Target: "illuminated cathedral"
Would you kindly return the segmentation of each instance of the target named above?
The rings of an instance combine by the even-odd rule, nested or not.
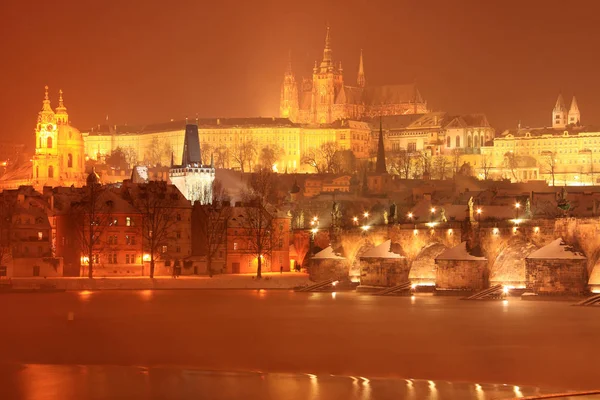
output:
[[[415,83],[408,84],[373,86],[368,84],[365,74],[363,60],[363,55],[361,49],[356,86],[345,85],[341,62],[333,62],[330,31],[328,26],[326,35],[323,59],[319,64],[316,60],[312,73],[312,79],[303,79],[299,85],[292,70],[291,59],[284,75],[281,91],[280,110],[280,117],[287,118],[294,122],[306,124],[328,124],[337,120],[350,119],[357,120],[368,118],[390,115],[423,114],[428,112],[427,104],[421,96]]]

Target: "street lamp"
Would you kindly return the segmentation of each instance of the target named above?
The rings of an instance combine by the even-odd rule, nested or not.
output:
[[[354,216],[356,217],[353,217],[352,222],[353,220],[353,225],[357,226],[358,224],[358,217]]]
[[[431,207],[430,211],[431,213],[430,217],[430,221],[433,221],[434,217],[434,215],[436,211],[435,207]]]
[[[366,210],[363,214],[364,219],[365,218],[368,218],[369,216],[368,210],[367,212]]]
[[[516,219],[520,218],[519,217],[519,212],[520,206],[521,206],[519,202],[517,202],[515,203],[516,215]]]
[[[476,213],[477,211],[477,217],[479,223],[480,221],[482,210],[481,208],[477,208]]]
[[[408,212],[407,216],[410,221],[412,222],[413,218],[413,214],[412,212]]]

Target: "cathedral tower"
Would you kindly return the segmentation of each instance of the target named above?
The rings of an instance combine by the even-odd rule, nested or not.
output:
[[[567,124],[567,111],[565,103],[561,93],[559,95],[552,113],[552,128],[565,128]]]
[[[358,72],[357,83],[359,87],[364,88],[366,84],[365,73],[364,75],[363,56],[363,52],[361,48],[359,63],[359,68]]]
[[[46,184],[47,182],[52,181],[56,178],[58,165],[57,136],[57,121],[56,116],[51,107],[48,92],[48,86],[45,86],[45,96],[43,101],[42,108],[38,115],[37,127],[35,132],[36,140],[36,148],[32,163],[33,169],[33,179],[34,183]]]
[[[579,125],[580,123],[580,113],[577,102],[575,96],[573,96],[572,100],[568,114],[568,124],[571,125]]]
[[[288,118],[293,122],[295,122],[297,118],[299,106],[298,101],[298,86],[292,70],[291,57],[291,53],[290,53],[287,67],[281,89],[280,110],[280,117],[284,118]]]
[[[333,113],[333,107],[337,93],[340,91],[343,85],[343,78],[341,69],[341,65],[336,66],[333,61],[332,55],[330,29],[327,26],[327,30],[323,55],[323,59],[320,64],[313,69],[313,84],[311,110],[313,123],[332,123],[335,119]]]

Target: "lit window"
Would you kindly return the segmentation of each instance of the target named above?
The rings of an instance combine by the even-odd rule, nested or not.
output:
[[[238,250],[238,242],[234,242],[233,244],[233,248],[234,250]]]
[[[41,232],[38,232],[38,240],[43,240],[43,232],[39,231]]]
[[[167,252],[167,247],[168,246],[164,245],[162,247],[162,252],[165,253]]]
[[[131,217],[126,217],[126,226],[132,226],[132,222]]]

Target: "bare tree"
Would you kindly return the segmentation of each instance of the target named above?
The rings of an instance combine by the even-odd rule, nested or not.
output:
[[[257,258],[257,278],[262,278],[262,267],[263,259],[270,257],[277,241],[277,235],[280,233],[274,228],[275,212],[267,200],[273,197],[273,172],[266,168],[263,168],[252,176],[249,187],[251,187],[243,196],[248,206],[244,209],[243,230],[248,240],[247,252]]]
[[[248,165],[248,171],[251,171],[251,166],[253,161],[256,156],[256,146],[252,140],[247,140],[238,144],[233,148],[232,155],[233,161],[237,164],[243,174],[245,171],[245,166]]]
[[[552,186],[555,186],[555,180],[556,166],[558,162],[556,152],[546,151],[541,154],[542,156],[540,162],[542,168],[542,172],[550,175],[552,182]]]
[[[179,200],[181,195],[175,187],[168,185],[163,181],[152,181],[138,186],[139,193],[132,193],[132,199],[135,206],[142,214],[143,226],[142,233],[144,250],[150,255],[150,278],[154,278],[155,265],[155,261],[163,251],[163,246],[166,246],[172,238],[172,233],[177,223],[176,217],[177,213],[177,209],[174,203]]]
[[[431,155],[426,151],[419,151],[416,155],[415,169],[413,173],[415,177],[421,177],[427,174],[431,174]]]
[[[333,173],[353,173],[357,171],[357,162],[356,157],[352,151],[347,149],[345,150],[338,150],[335,155],[335,161],[332,167],[334,169]]]
[[[401,150],[393,151],[390,155],[389,159],[390,161],[390,168],[404,179],[410,179],[413,166],[413,158],[411,154],[407,151],[403,149]]]
[[[262,148],[259,156],[260,162],[262,168],[272,168],[277,162],[284,154],[284,150],[277,145],[270,145]]]
[[[461,149],[453,149],[451,159],[451,163],[452,173],[453,177],[459,174],[459,171],[461,166],[461,162],[462,156],[463,154]]]
[[[432,164],[432,175],[435,175],[438,179],[442,180],[446,179],[446,177],[450,175],[451,163],[444,155],[439,155],[434,157]]]
[[[219,251],[221,251],[226,244],[227,226],[232,213],[228,197],[220,182],[215,180],[212,194],[213,198],[212,204],[200,205],[203,217],[200,225],[201,229],[201,234],[203,238],[204,252],[206,256],[207,264],[207,272],[211,278],[213,274],[213,261]]]
[[[165,161],[163,160],[170,160],[173,150],[168,140],[161,140],[157,137],[153,137],[150,143],[147,147],[145,152],[144,159],[146,163],[152,166],[162,165]]]
[[[516,182],[517,178],[516,170],[518,166],[518,160],[516,155],[511,151],[508,152],[504,154],[504,167],[509,170],[512,176]]]
[[[229,152],[229,148],[225,146],[219,146],[214,149],[215,159],[215,167],[220,168],[228,168],[229,166],[229,158],[230,154]]]
[[[201,152],[202,164],[207,165],[211,164],[210,163],[211,157],[213,153],[213,149],[211,145],[207,142],[203,142],[201,145]]]
[[[492,163],[490,158],[487,154],[483,154],[481,158],[481,169],[483,176],[484,180],[490,179],[489,178],[490,171],[492,167]]]
[[[93,279],[93,273],[94,265],[99,262],[99,255],[102,250],[103,243],[102,236],[107,227],[113,222],[112,217],[113,202],[110,197],[110,192],[108,188],[102,186],[98,183],[89,181],[86,187],[83,188],[83,196],[77,201],[71,203],[69,215],[71,224],[75,231],[78,242],[87,262],[88,268],[88,278]]]
[[[302,156],[301,163],[314,167],[317,173],[332,173],[340,168],[340,158],[335,154],[340,150],[338,145],[334,142],[323,142],[318,148],[311,148]]]

